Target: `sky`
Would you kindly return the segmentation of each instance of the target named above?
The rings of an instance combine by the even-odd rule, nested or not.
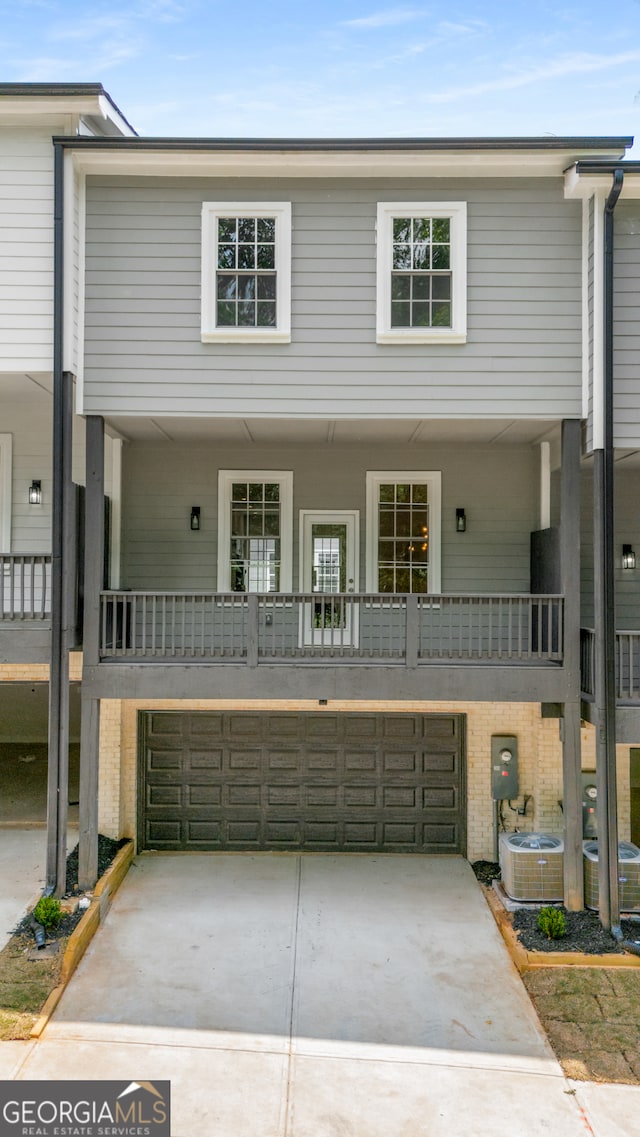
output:
[[[285,0],[109,0],[0,0],[0,81],[101,82],[139,134],[228,137],[337,136],[469,136],[492,135],[640,134],[640,0],[585,0],[575,4],[524,2],[397,3],[372,0],[330,0],[306,5]]]

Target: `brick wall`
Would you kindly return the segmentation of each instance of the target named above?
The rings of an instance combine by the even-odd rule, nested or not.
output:
[[[525,794],[531,795],[527,817],[522,817],[503,806],[505,828],[536,829],[561,833],[563,822],[559,802],[562,798],[562,750],[558,720],[541,718],[539,704],[432,702],[344,702],[331,700],[330,711],[389,711],[462,713],[466,715],[467,736],[468,855],[470,860],[493,858],[493,805],[490,794],[490,750],[492,734],[513,734],[518,738],[521,804]],[[319,711],[316,701],[164,700],[125,701],[106,700],[102,702],[100,774],[100,830],[110,836],[134,836],[136,823],[137,715],[140,710],[267,710]],[[628,747],[620,746],[619,751],[621,809],[621,837],[628,834],[629,815],[628,792]],[[586,757],[582,763],[589,769],[592,727],[582,732]]]

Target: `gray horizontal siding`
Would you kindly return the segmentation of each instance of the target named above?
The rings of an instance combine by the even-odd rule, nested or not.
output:
[[[616,463],[615,537],[614,541],[616,602],[616,626],[618,630],[640,630],[640,590],[638,586],[638,574],[640,570],[623,570],[621,566],[622,543],[630,543],[635,550],[640,564],[640,515],[638,509],[638,502],[640,491],[640,470],[624,470],[624,463]],[[593,598],[594,576],[593,539],[593,482],[591,470],[583,472],[582,491],[582,516],[581,520],[582,536],[581,575],[582,599],[582,621],[584,626],[593,627]]]
[[[489,448],[412,446],[397,447],[324,445],[304,447],[213,446],[209,447],[158,443],[135,443],[124,447],[123,506],[123,587],[142,590],[211,590],[217,587],[217,493],[218,469],[291,469],[294,474],[294,588],[298,588],[298,510],[303,509],[360,509],[361,591],[365,591],[365,476],[367,470],[442,470],[442,589],[449,592],[526,592],[529,588],[529,534],[537,525],[537,453],[532,447]],[[201,531],[193,533],[188,527],[191,505],[201,505]],[[467,532],[455,533],[455,510],[462,505],[467,513]]]
[[[85,410],[92,413],[292,415],[457,416],[574,417],[580,413],[580,204],[564,201],[560,179],[449,181],[269,181],[88,178],[87,229]],[[468,342],[464,345],[375,345],[375,216],[377,200],[448,200],[468,201]],[[271,200],[293,201],[292,342],[286,345],[201,344],[200,339],[200,213],[202,200]]]
[[[620,447],[634,447],[640,445],[640,335],[638,331],[640,316],[640,202],[623,201],[618,204],[615,214],[615,292],[614,341],[614,379],[615,401],[614,424],[615,444]]]

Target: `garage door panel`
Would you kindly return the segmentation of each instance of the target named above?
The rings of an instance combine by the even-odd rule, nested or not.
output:
[[[182,770],[183,760],[183,753],[179,750],[161,751],[155,750],[150,751],[148,757],[149,768],[151,772],[171,770],[171,771]]]
[[[423,806],[426,809],[443,809],[457,810],[457,796],[455,787],[425,787],[422,792]]]
[[[346,750],[344,754],[344,772],[346,775],[353,774],[358,774],[362,772],[372,772],[376,771],[378,764],[378,755],[376,751],[362,751]]]
[[[182,785],[147,785],[147,803],[149,807],[176,806],[182,807]]]
[[[155,736],[174,735],[182,737],[183,730],[186,724],[182,713],[161,712],[155,713],[150,713],[150,735]]]
[[[189,736],[198,744],[202,736],[206,736],[207,740],[213,743],[221,739],[224,731],[224,723],[221,717],[218,713],[202,711],[196,716],[190,716],[188,726]]]
[[[464,840],[463,730],[457,716],[315,714],[239,712],[208,714],[204,726],[198,719],[199,712],[171,714],[171,733],[161,731],[161,712],[150,712],[144,720],[141,766],[140,834],[144,847],[167,849],[228,849],[311,848],[324,851],[461,852]],[[437,727],[442,737],[432,747],[425,741],[431,716],[444,720]],[[454,732],[458,737],[457,746],[451,745]]]
[[[191,746],[185,755],[186,759],[187,769],[192,771],[209,770],[221,770],[223,765],[223,759],[224,753],[221,748],[217,748],[206,751],[194,750]]]
[[[293,770],[297,770],[300,766],[300,750],[286,750],[288,751],[276,750],[274,751],[270,750],[266,757],[266,763],[269,770],[274,771],[284,770],[288,771]]]
[[[222,786],[213,784],[205,784],[192,784],[187,786],[187,803],[189,807],[208,806],[220,806],[222,802]]]
[[[393,741],[404,742],[408,740],[417,741],[422,738],[422,723],[420,719],[410,715],[387,715],[382,719],[382,736],[386,742]]]
[[[336,786],[310,785],[306,787],[306,803],[310,808],[317,807],[336,808],[340,802],[340,788]]]
[[[322,772],[326,774],[336,775],[338,773],[340,764],[340,754],[335,751],[326,751],[312,750],[307,752],[305,765],[306,769],[309,773],[318,773]]]

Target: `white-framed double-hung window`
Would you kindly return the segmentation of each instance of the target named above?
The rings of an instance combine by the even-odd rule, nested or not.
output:
[[[378,203],[377,226],[377,343],[462,343],[466,341],[466,202],[409,203]]]
[[[204,342],[289,342],[291,330],[291,202],[263,203],[204,202],[202,208],[202,316],[201,337]]]
[[[428,472],[412,471],[395,472],[377,471],[366,474],[367,500],[367,588],[369,592],[392,593],[439,593],[441,589],[441,475],[439,471]]]
[[[219,476],[218,591],[247,592],[288,592],[292,586],[292,503],[293,473],[288,471],[220,470]]]

